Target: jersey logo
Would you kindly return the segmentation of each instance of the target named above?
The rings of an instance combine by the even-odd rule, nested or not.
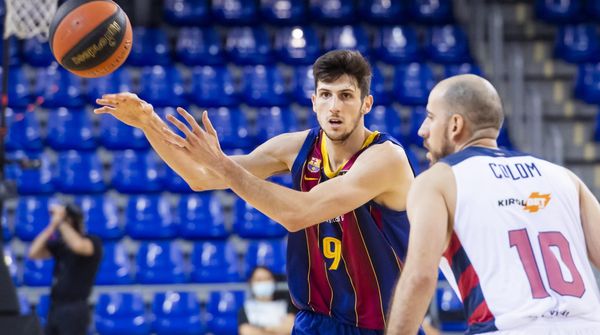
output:
[[[309,171],[314,173],[319,172],[321,164],[321,159],[313,157],[311,157],[311,158],[307,165],[308,165],[308,169]]]
[[[531,212],[529,213],[534,213],[539,211],[540,210],[545,208],[548,204],[551,198],[551,194],[541,194],[537,192],[532,192],[529,197],[526,201],[526,203],[524,207],[524,210]]]

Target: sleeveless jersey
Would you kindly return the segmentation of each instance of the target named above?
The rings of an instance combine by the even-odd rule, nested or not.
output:
[[[301,310],[306,310],[329,316],[340,322],[362,328],[380,330],[385,329],[385,318],[394,287],[405,257],[408,240],[409,227],[406,212],[393,211],[370,200],[353,211],[297,232],[290,233],[288,237],[287,266],[289,288],[293,303]],[[309,133],[293,165],[292,174],[295,189],[306,192],[318,184],[334,177],[332,173],[328,175],[329,163],[322,133],[319,128],[313,128]],[[342,175],[350,169],[359,155],[373,145],[389,141],[400,146],[398,142],[386,134],[374,132],[365,142],[362,149],[338,170],[336,175]],[[385,164],[385,162],[373,162],[373,164]]]
[[[443,272],[463,302],[469,326],[467,335],[500,330],[521,329],[529,327],[556,328],[585,324],[600,326],[600,295],[587,254],[585,240],[580,218],[579,198],[576,186],[564,168],[529,155],[506,150],[477,147],[470,147],[441,160],[450,165],[455,176],[457,191],[453,234],[441,264]]]

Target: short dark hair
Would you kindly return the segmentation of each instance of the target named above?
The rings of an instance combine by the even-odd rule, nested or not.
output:
[[[65,205],[65,212],[66,216],[70,221],[72,225],[75,230],[82,234],[84,233],[84,224],[83,226],[84,216],[82,211],[77,205],[70,203]]]
[[[315,89],[316,91],[318,81],[330,83],[336,80],[343,75],[348,75],[356,80],[358,87],[361,92],[361,99],[369,95],[372,73],[370,65],[360,52],[349,50],[335,50],[326,53],[317,59],[313,66],[313,74],[315,82]]]

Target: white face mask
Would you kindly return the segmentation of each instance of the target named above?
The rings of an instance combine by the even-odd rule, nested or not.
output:
[[[262,282],[256,282],[251,284],[251,290],[255,297],[260,298],[267,298],[273,296],[273,295],[275,291],[275,283],[271,281],[266,281]]]

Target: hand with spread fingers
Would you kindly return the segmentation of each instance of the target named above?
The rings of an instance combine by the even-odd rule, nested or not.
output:
[[[164,124],[154,112],[152,105],[141,99],[135,94],[126,92],[128,93],[108,94],[103,95],[102,98],[96,100],[96,103],[103,106],[94,110],[94,113],[99,114],[110,114],[126,124],[141,129],[151,127],[157,130],[165,126]]]
[[[205,129],[202,129],[193,117],[184,109],[180,107],[176,110],[185,120],[187,125],[179,120],[173,115],[168,115],[166,119],[182,132],[185,136],[185,139],[165,127],[160,130],[163,136],[163,140],[181,150],[185,151],[190,159],[217,174],[221,171],[221,164],[227,157],[221,149],[216,130],[213,127],[205,110],[202,115],[202,123]]]

